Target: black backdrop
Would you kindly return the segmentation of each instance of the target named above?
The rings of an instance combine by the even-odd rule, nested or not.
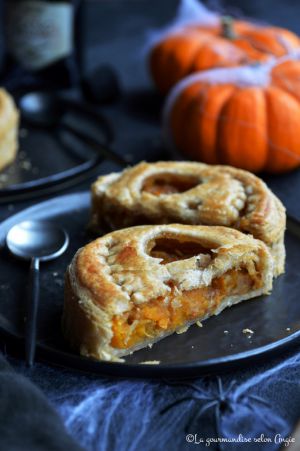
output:
[[[86,51],[86,70],[90,69],[101,62],[110,63],[118,69],[125,84],[130,87],[144,83],[147,79],[145,68],[141,61],[141,50],[149,29],[153,29],[167,24],[175,14],[180,0],[86,0],[86,36],[84,36]],[[210,0],[203,3],[215,9],[228,12],[238,16],[251,17],[280,26],[287,27],[300,34],[300,3],[295,0],[234,0],[220,1]],[[97,43],[97,50],[94,48]]]

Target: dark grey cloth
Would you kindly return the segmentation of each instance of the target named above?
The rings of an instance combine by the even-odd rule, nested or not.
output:
[[[23,376],[15,372],[2,356],[0,358],[0,449],[4,451],[77,451],[83,450],[71,438],[67,433],[61,419],[54,409],[49,403],[43,393],[36,386]]]
[[[30,371],[19,361],[13,361],[20,372],[29,376],[46,393],[48,398],[61,415],[70,434],[88,451],[151,451],[160,450],[171,451],[196,450],[255,451],[276,451],[280,449],[282,440],[289,436],[300,414],[300,354],[294,352],[277,359],[271,359],[263,364],[249,366],[247,370],[240,370],[217,376],[198,377],[192,381],[142,380],[128,380],[111,378],[59,368],[50,367],[39,363]],[[223,443],[216,443],[217,439],[222,439]]]

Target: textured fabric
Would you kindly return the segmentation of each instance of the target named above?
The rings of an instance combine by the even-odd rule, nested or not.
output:
[[[38,384],[63,418],[66,426],[72,436],[84,449],[94,451],[119,450],[126,451],[163,449],[167,451],[189,449],[197,443],[197,449],[208,449],[241,450],[279,450],[281,440],[288,436],[300,414],[300,354],[292,354],[284,360],[271,360],[269,365],[255,366],[255,373],[249,370],[181,382],[169,381],[134,381],[103,378],[98,376],[72,372],[63,369],[51,368],[38,364],[30,373],[31,379]],[[19,371],[26,375],[29,371],[18,363]],[[214,442],[217,438],[229,441],[218,444]],[[247,436],[251,441],[247,442]]]
[[[24,451],[28,450],[33,451],[53,450],[54,451],[80,451],[80,449],[67,434],[64,428],[61,420],[53,408],[49,404],[42,392],[26,378],[14,372],[4,359],[0,355],[0,449],[4,451]]]

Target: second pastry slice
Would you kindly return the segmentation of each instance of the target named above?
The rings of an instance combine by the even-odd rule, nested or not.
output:
[[[227,226],[251,235],[267,244],[274,259],[274,271],[275,277],[284,272],[285,253],[284,234],[286,221],[284,208],[279,199],[275,196],[261,179],[246,171],[227,166],[213,166],[192,162],[173,162],[141,163],[120,173],[115,173],[100,177],[92,186],[92,219],[91,224],[95,230],[115,229],[137,225],[178,223],[196,225]]]
[[[113,232],[94,241],[78,251],[67,271],[63,321],[64,333],[67,339],[81,354],[103,360],[114,360],[154,342],[197,321],[219,313],[226,307],[270,291],[272,286],[273,262],[270,252],[264,243],[240,232],[226,227],[174,225],[139,226]]]

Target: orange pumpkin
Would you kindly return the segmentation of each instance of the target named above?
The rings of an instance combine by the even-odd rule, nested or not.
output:
[[[283,28],[256,25],[246,21],[233,20],[228,17],[220,18],[219,24],[212,26],[203,26],[191,25],[180,28],[169,33],[154,46],[150,54],[150,69],[155,84],[163,94],[167,93],[174,84],[184,77],[195,72],[220,67],[229,67],[265,61],[272,56],[279,57],[300,46],[300,38],[290,31]]]
[[[177,85],[171,92],[166,104],[165,115],[171,138],[178,149],[193,159],[211,164],[227,164],[255,172],[266,171],[272,173],[279,173],[291,170],[300,166],[300,61],[287,60],[272,68],[268,65],[223,69],[217,69],[190,76]]]

